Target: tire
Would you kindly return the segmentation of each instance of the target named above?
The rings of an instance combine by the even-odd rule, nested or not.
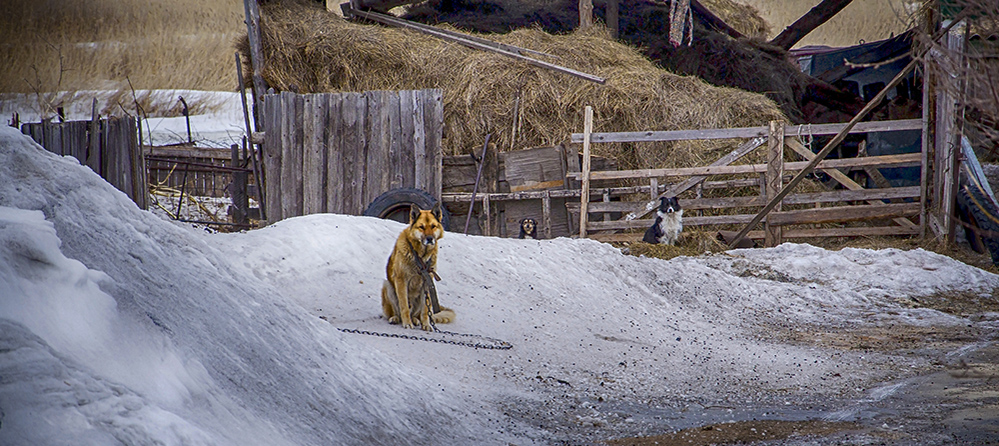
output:
[[[411,205],[417,205],[420,209],[427,210],[431,209],[437,201],[433,196],[423,190],[412,188],[396,188],[388,191],[375,198],[368,206],[363,215],[409,223],[409,212]],[[441,205],[441,223],[445,230],[449,230],[450,217],[448,211]]]

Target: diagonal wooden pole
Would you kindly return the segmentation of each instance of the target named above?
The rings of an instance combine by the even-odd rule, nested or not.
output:
[[[815,166],[843,141],[856,124],[881,103],[889,91],[893,88],[914,68],[929,49],[927,47],[920,50],[912,59],[857,115],[811,160],[807,166],[803,169],[774,197],[767,204],[733,239],[729,245],[730,249],[734,248],[746,235],[756,225],[799,183],[810,173],[814,170]],[[952,27],[963,20],[970,12],[971,8],[965,8],[946,26],[935,34],[931,40],[935,42],[948,33]]]
[[[843,141],[856,124],[882,102],[888,91],[896,86],[920,60],[914,57],[907,66],[900,71],[854,118],[810,161],[808,165],[792,178],[786,186],[781,189],[779,193],[770,200],[767,204],[733,239],[729,245],[730,249],[735,247],[746,235],[754,227],[789,194],[794,187],[798,184],[834,149]]]

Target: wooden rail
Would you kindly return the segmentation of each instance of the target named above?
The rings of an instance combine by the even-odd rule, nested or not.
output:
[[[794,126],[772,123],[769,127],[649,132],[593,133],[591,125],[586,125],[583,134],[573,134],[573,141],[584,143],[583,171],[570,173],[566,177],[583,182],[579,202],[567,205],[570,211],[579,214],[580,235],[606,241],[637,241],[642,233],[654,221],[643,217],[655,208],[659,197],[676,196],[696,186],[702,191],[706,189],[708,177],[718,175],[750,177],[709,183],[714,187],[739,187],[744,189],[729,196],[702,197],[682,198],[681,203],[685,210],[684,227],[744,225],[752,221],[756,214],[741,213],[740,208],[753,212],[766,205],[780,194],[784,195],[765,219],[763,231],[751,231],[747,237],[765,240],[766,246],[773,246],[788,238],[797,238],[919,234],[920,228],[911,218],[921,218],[924,211],[920,199],[923,195],[922,186],[891,187],[882,180],[877,188],[866,189],[847,174],[854,170],[877,173],[875,180],[883,179],[877,168],[923,166],[925,157],[918,153],[823,160],[812,166],[842,185],[843,189],[789,195],[784,189],[787,182],[784,175],[809,168],[816,156],[799,141],[799,136],[839,134],[848,124],[829,124]],[[668,168],[592,172],[585,166],[591,143],[670,141],[698,139],[727,139],[752,138],[708,167]],[[619,187],[590,189],[590,181],[647,181],[649,186],[629,186],[637,190],[651,192],[654,199],[648,202],[612,201],[610,189],[623,190]],[[860,123],[849,129],[850,133],[921,130],[921,120],[907,120]],[[762,146],[765,141],[767,149],[766,164],[731,165],[736,160]],[[803,161],[785,161],[785,146]],[[687,179],[666,187],[658,186],[661,179],[683,179]],[[867,221],[869,226],[847,227],[843,224],[857,221]],[[746,196],[746,186],[759,188],[759,194]],[[590,214],[604,214],[604,221],[591,221]],[[603,195],[603,201],[591,201],[591,192]],[[838,227],[804,227],[833,223]],[[607,219],[608,215],[624,215],[616,220]],[[893,222],[885,227],[883,221]]]

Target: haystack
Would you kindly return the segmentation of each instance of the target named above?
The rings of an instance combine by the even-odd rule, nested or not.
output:
[[[554,36],[537,29],[520,29],[505,35],[485,36],[493,40],[550,54],[546,61],[608,79],[604,85],[536,67],[490,52],[473,50],[407,30],[350,22],[332,13],[292,2],[265,4],[262,11],[262,38],[265,66],[264,78],[271,87],[300,93],[439,88],[444,92],[444,150],[447,155],[478,151],[487,133],[500,151],[568,142],[571,133],[582,131],[584,106],[594,106],[596,131],[668,130],[760,126],[774,119],[784,119],[779,107],[764,96],[730,88],[714,87],[694,77],[676,75],[655,66],[634,48],[615,42],[601,30]],[[669,144],[595,145],[595,154],[614,157],[623,168],[684,167],[705,164],[719,157],[731,144],[698,142]],[[519,96],[520,111],[516,141],[511,141],[515,102]]]

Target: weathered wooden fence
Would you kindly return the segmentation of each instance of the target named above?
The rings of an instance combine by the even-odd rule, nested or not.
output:
[[[22,125],[21,130],[49,151],[61,155],[73,156],[82,164],[87,166],[115,187],[124,192],[142,209],[146,209],[148,205],[147,186],[145,164],[138,140],[138,122],[131,118],[108,118],[99,120],[83,121],[27,123]]]
[[[391,189],[406,187],[422,189],[440,200],[441,184],[443,109],[441,90],[383,91],[300,95],[286,92],[264,96],[265,135],[264,140],[266,191],[265,196],[268,221],[273,222],[288,217],[325,212],[360,215],[377,196]]]
[[[713,198],[696,197],[680,199],[684,210],[684,227],[719,225],[746,225],[756,214],[737,213],[739,209],[762,207],[782,189],[785,172],[803,169],[815,155],[795,136],[806,132],[815,136],[837,134],[846,124],[827,124],[802,127],[775,122],[769,127],[681,131],[606,133],[591,133],[588,119],[585,133],[572,135],[573,142],[583,142],[583,160],[581,172],[569,175],[582,183],[579,203],[571,207],[579,213],[581,236],[610,241],[627,241],[640,240],[642,233],[620,231],[643,230],[651,225],[652,219],[641,219],[654,209],[660,196],[676,196],[696,186],[706,189],[760,187],[760,195],[738,196],[731,194]],[[768,246],[779,244],[785,238],[804,238],[873,235],[912,235],[922,233],[925,210],[921,198],[926,176],[920,186],[892,187],[880,178],[878,168],[926,165],[923,153],[906,154],[823,160],[816,168],[841,184],[846,189],[789,195],[764,219],[764,230],[749,232],[749,238],[764,239]],[[710,166],[697,167],[591,172],[589,160],[590,143],[667,141],[748,138],[750,139]],[[649,194],[651,201],[609,201],[610,193],[604,187],[604,202],[591,202],[590,182],[598,180],[649,181],[649,186],[618,188],[619,192],[644,192]],[[849,133],[879,132],[922,129],[921,119],[859,123]],[[730,164],[764,144],[768,147],[767,164],[735,165]],[[793,226],[848,222],[858,220],[889,220],[891,225],[871,223],[860,227],[797,227]],[[878,188],[866,189],[840,170],[861,169],[877,184]],[[619,220],[590,221],[591,214],[606,215],[610,213],[627,214]],[[746,175],[750,176],[707,183],[706,178],[717,175]],[[784,162],[784,146],[806,161]],[[687,178],[671,185],[659,185],[659,178]],[[698,215],[687,211],[703,211],[717,215]],[[780,205],[793,206],[797,209],[782,210]],[[910,217],[920,217],[915,224]]]

